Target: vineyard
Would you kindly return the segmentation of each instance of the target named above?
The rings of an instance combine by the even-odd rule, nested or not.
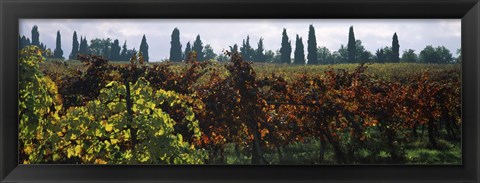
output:
[[[141,54],[134,54],[129,63],[113,64],[100,56],[79,54],[78,61],[46,61],[42,50],[34,46],[29,46],[21,50],[19,64],[19,161],[23,164],[267,164],[460,164],[462,128],[461,109],[461,66],[457,64],[355,64],[300,66],[281,64],[255,64],[244,61],[238,53],[224,52],[231,60],[227,62],[206,61],[198,62],[194,53],[183,63],[145,63]]]

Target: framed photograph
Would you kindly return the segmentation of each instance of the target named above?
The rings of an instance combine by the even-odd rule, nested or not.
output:
[[[480,7],[478,0],[400,1],[237,1],[41,1],[0,1],[1,14],[0,137],[0,182],[153,182],[177,181],[188,182],[243,182],[247,181],[288,182],[479,182],[479,85]]]

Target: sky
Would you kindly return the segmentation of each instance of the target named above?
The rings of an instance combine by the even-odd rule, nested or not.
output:
[[[234,44],[241,46],[243,39],[250,35],[250,44],[253,48],[257,48],[257,43],[260,37],[264,38],[264,46],[266,50],[276,50],[280,49],[283,28],[287,29],[288,36],[292,43],[292,53],[295,46],[295,38],[297,34],[303,38],[305,53],[307,52],[308,29],[310,24],[315,27],[317,46],[325,46],[332,52],[338,50],[342,44],[347,46],[349,26],[353,26],[356,40],[361,40],[365,49],[373,53],[379,48],[391,46],[393,33],[397,32],[401,53],[407,49],[413,49],[417,54],[428,45],[437,46],[444,46],[456,56],[456,50],[461,47],[461,19],[21,19],[19,23],[19,30],[21,35],[31,38],[31,28],[37,24],[40,35],[40,42],[46,44],[48,48],[55,49],[56,32],[60,30],[62,47],[66,59],[72,50],[72,41],[73,31],[77,32],[78,38],[86,36],[87,40],[98,38],[105,38],[118,39],[122,45],[126,39],[128,49],[136,48],[138,50],[143,35],[145,34],[149,48],[150,61],[160,61],[169,57],[171,35],[174,28],[178,28],[180,32],[180,39],[183,51],[188,41],[192,44],[198,34],[200,35],[203,45],[210,44],[218,55],[223,49],[227,49]]]

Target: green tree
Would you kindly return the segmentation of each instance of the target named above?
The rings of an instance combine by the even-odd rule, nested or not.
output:
[[[119,44],[119,40],[117,39],[115,39],[111,46],[110,54],[109,59],[113,61],[117,61],[120,60],[120,54],[121,48]]]
[[[301,36],[300,38],[298,34],[296,36],[296,45],[294,55],[294,64],[301,64],[301,65],[305,64],[305,60],[304,47],[303,42]]]
[[[386,47],[378,49],[376,51],[374,60],[378,63],[382,63],[391,62],[392,58],[393,58],[393,54],[392,49],[391,47]]]
[[[104,43],[103,46],[104,48],[102,50],[102,56],[107,59],[110,60],[111,58],[110,59],[111,45],[112,43],[110,42],[110,38],[108,43]]]
[[[72,50],[69,56],[69,59],[76,59],[79,52],[79,44],[77,35],[76,31],[74,31],[72,41]]]
[[[149,61],[149,49],[148,51],[149,47],[146,39],[145,33],[142,38],[139,50],[142,54],[144,61],[147,62]],[[181,59],[181,51],[179,51],[180,56],[179,57],[180,61]]]
[[[392,39],[392,60],[390,61],[397,63],[399,62],[399,49],[400,47],[397,34],[395,32]]]
[[[275,52],[273,59],[273,61],[271,62],[276,63],[282,63],[282,59],[281,61],[282,57],[282,54],[281,56],[280,50],[277,49]]]
[[[191,46],[190,42],[187,42],[186,47],[184,53],[184,59],[185,61],[188,60],[189,55],[192,50],[191,51]]]
[[[81,39],[80,43],[79,52],[81,54],[89,54],[89,48],[86,38],[87,37],[83,38],[81,36],[80,41]]]
[[[373,54],[370,52],[366,50],[364,50],[360,55],[359,59],[362,63],[366,63],[371,62],[373,58]]]
[[[379,48],[381,49],[377,49],[376,52],[376,62],[379,63],[385,63],[386,57],[385,59],[385,54],[383,48]]]
[[[366,51],[363,45],[361,40],[356,40],[355,43],[355,52],[356,50],[355,56],[354,63],[363,63],[368,62],[368,58],[364,58],[369,54],[364,52]],[[365,59],[367,60],[364,60]]]
[[[238,53],[238,45],[236,44],[232,45],[234,46],[229,46],[230,48],[230,52],[234,53]]]
[[[34,25],[31,31],[31,36],[32,40],[31,44],[36,46],[40,46],[41,48],[44,47],[40,45],[39,36],[38,26],[36,25]]]
[[[59,31],[57,31],[56,42],[56,48],[55,46],[53,57],[58,59],[62,59],[64,58],[63,55],[63,51],[61,47],[61,35]]]
[[[127,50],[125,58],[127,60],[131,60],[134,55],[136,56],[138,52],[137,51],[134,47],[133,49],[131,49]]]
[[[125,41],[122,47],[122,51],[121,51],[119,60],[124,61],[129,61],[131,57],[129,57],[127,46],[127,42],[126,44],[127,41]]]
[[[342,44],[339,49],[339,50],[336,51],[332,53],[333,60],[335,64],[340,63],[347,63],[348,59],[348,51],[346,47]]]
[[[247,34],[247,38],[243,40],[242,47],[240,47],[240,53],[242,57],[243,60],[252,61],[253,59],[253,55],[254,51],[249,42],[249,37]]]
[[[437,54],[438,54],[440,59],[438,63],[444,64],[453,63],[454,61],[454,59],[451,52],[446,47],[442,46],[438,46],[436,49]]]
[[[268,62],[274,62],[274,59],[276,55],[274,54],[276,53],[271,50],[267,50],[266,52],[265,50],[265,61]]]
[[[419,61],[425,63],[437,63],[439,60],[439,56],[437,55],[434,47],[430,45],[428,45],[420,52],[419,57]]]
[[[404,62],[416,62],[418,61],[418,57],[416,53],[415,54],[415,50],[411,49],[407,49],[409,50],[404,50],[402,56],[401,61]]]
[[[282,39],[280,51],[281,58],[280,62],[290,64],[291,62],[291,53],[292,49],[291,46],[291,42],[290,42],[285,28],[284,27],[282,34]]]
[[[196,52],[198,62],[199,61],[204,61],[203,48],[203,44],[201,40],[200,35],[197,35],[196,39],[193,44],[192,50]]]
[[[356,42],[354,34],[353,26],[350,26],[349,31],[347,48],[348,52],[348,63],[353,63],[355,62],[356,54]]]
[[[317,50],[317,59],[320,65],[321,64],[333,64],[334,62],[332,55],[332,54],[328,48],[326,47],[318,47]]]
[[[208,45],[205,45],[204,50],[204,57],[205,61],[212,60],[210,59],[215,59],[217,55],[215,54],[213,49],[210,44],[206,44]]]
[[[229,61],[229,57],[226,55],[222,53],[219,53],[217,57],[216,56],[217,61],[221,62],[225,62]]]
[[[24,36],[21,36],[21,38],[19,34],[19,46],[20,50],[27,46],[31,44],[29,39]]]
[[[392,62],[393,58],[393,52],[391,47],[387,47],[383,48],[383,49],[385,56],[385,62]]]
[[[263,38],[260,38],[257,45],[257,49],[255,51],[254,58],[253,60],[257,62],[266,62],[266,58],[264,52]]]
[[[460,47],[458,50],[457,48],[457,55],[459,55],[456,59],[457,64],[458,63],[462,63],[462,51]]]
[[[434,63],[441,64],[452,63],[453,61],[453,57],[449,50],[443,46],[439,46],[435,48],[433,46],[429,45],[428,45],[420,52],[419,57],[419,61],[423,63]]]
[[[317,45],[315,31],[315,30],[312,24],[309,28],[308,41],[308,54],[307,56],[308,64],[317,64],[319,63],[317,53]]]
[[[90,54],[95,55],[103,56],[104,58],[108,58],[109,54],[110,47],[111,43],[111,39],[110,38],[102,39],[97,38],[90,40],[89,51]]]
[[[173,62],[180,62],[182,59],[182,46],[180,42],[180,33],[178,28],[174,28],[171,35],[171,41],[170,56],[169,60]]]
[[[42,43],[41,42],[39,47],[43,50],[47,50],[46,45]],[[48,48],[48,50],[49,50],[49,49]],[[45,57],[45,54],[44,55]]]

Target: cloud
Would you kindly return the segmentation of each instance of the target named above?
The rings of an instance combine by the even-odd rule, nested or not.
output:
[[[118,39],[122,45],[126,39],[128,48],[134,47],[138,50],[142,36],[146,34],[151,59],[156,61],[167,58],[169,54],[171,34],[174,28],[179,28],[181,37],[182,50],[189,40],[192,45],[197,35],[201,36],[203,45],[211,44],[217,54],[235,43],[241,46],[242,40],[250,35],[250,45],[256,49],[258,40],[263,36],[265,49],[274,51],[280,48],[282,31],[285,27],[294,48],[296,34],[302,36],[305,52],[307,48],[308,32],[308,27],[311,23],[315,27],[317,46],[325,46],[333,52],[339,48],[341,44],[346,45],[348,40],[348,28],[353,25],[356,39],[361,40],[366,49],[372,52],[379,48],[391,45],[393,32],[398,34],[401,50],[414,49],[418,53],[427,45],[444,46],[451,50],[454,55],[461,44],[461,23],[460,19],[374,19],[240,19],[101,19],[20,19],[20,34],[30,37],[32,25],[38,25],[40,34],[40,41],[44,43],[50,48],[54,49],[57,29],[62,33],[62,48],[66,58],[71,52],[73,30],[77,32],[78,36],[87,37],[88,41],[94,38],[105,38]]]

